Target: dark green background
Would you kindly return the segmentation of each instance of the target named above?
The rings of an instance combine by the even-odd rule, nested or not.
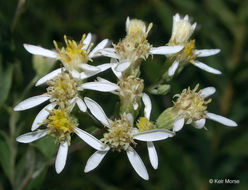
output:
[[[214,189],[248,189],[248,131],[247,127],[248,121],[248,50],[247,46],[248,0],[135,0],[25,0],[0,0],[0,51],[1,61],[0,74],[0,153],[0,189],[103,189],[109,190],[126,189],[195,189],[199,190]],[[200,49],[220,48],[222,52],[215,56],[201,59],[201,61],[222,71],[223,75],[219,76],[207,73],[191,65],[185,68],[182,73],[171,82],[172,86],[171,92],[165,96],[159,96],[151,95],[153,106],[152,117],[154,121],[164,109],[170,106],[173,95],[179,92],[188,86],[194,87],[198,82],[201,88],[212,86],[218,88],[209,107],[209,111],[231,118],[239,124],[238,128],[229,128],[215,122],[207,121],[207,130],[198,130],[188,125],[173,138],[162,142],[156,143],[159,156],[159,167],[157,171],[153,170],[149,162],[146,147],[142,144],[137,150],[145,163],[150,175],[150,181],[143,181],[133,170],[125,154],[109,153],[97,169],[86,175],[83,170],[88,157],[93,153],[93,149],[83,144],[78,138],[74,138],[65,169],[61,174],[57,175],[54,168],[54,158],[57,149],[50,137],[31,144],[17,144],[15,140],[16,136],[29,131],[33,120],[42,106],[18,113],[12,111],[14,105],[25,98],[45,92],[45,87],[32,87],[27,92],[23,92],[36,73],[32,66],[32,57],[23,47],[23,43],[35,44],[48,48],[53,48],[52,40],[63,41],[63,34],[67,35],[79,41],[82,34],[91,32],[97,35],[97,42],[105,38],[112,39],[114,43],[125,36],[125,21],[127,16],[144,20],[148,23],[153,22],[154,26],[149,36],[149,42],[156,46],[165,45],[170,38],[172,25],[172,16],[176,13],[183,15],[188,14],[199,24],[193,36],[196,40],[196,47]],[[142,63],[142,75],[147,86],[155,82],[161,73],[165,57],[161,56],[148,59],[146,63]],[[114,105],[119,99],[115,96],[107,93],[93,92],[85,92],[85,95],[94,99],[102,105],[108,116],[114,115]],[[99,124],[95,122],[86,114],[75,112],[79,119],[80,127],[90,132]],[[218,184],[210,184],[208,179],[232,179],[241,180],[239,185]],[[116,81],[110,70],[99,75],[112,81]],[[99,64],[109,60],[102,58],[95,62]]]

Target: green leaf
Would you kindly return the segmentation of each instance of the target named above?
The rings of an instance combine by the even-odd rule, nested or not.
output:
[[[10,178],[10,153],[9,148],[6,142],[0,139],[0,162],[2,166],[4,172],[7,177]]]
[[[0,108],[2,105],[6,100],[8,96],[12,81],[13,67],[12,65],[9,65],[5,71],[3,71],[2,65],[0,62],[0,90],[1,88],[0,93]]]

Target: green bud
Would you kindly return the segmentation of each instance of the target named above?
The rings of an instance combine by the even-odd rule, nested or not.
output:
[[[166,84],[161,84],[154,86],[151,88],[149,90],[150,93],[158,95],[166,95],[170,90],[170,85]]]
[[[56,60],[51,58],[47,58],[42,56],[37,55],[33,55],[32,59],[33,67],[37,74],[37,75],[42,76],[48,73],[52,68]]]
[[[157,118],[156,122],[156,126],[159,128],[161,128],[171,130],[173,127],[174,122],[177,115],[176,114],[173,110],[173,107],[169,107],[171,108],[168,108],[160,114],[161,115]]]

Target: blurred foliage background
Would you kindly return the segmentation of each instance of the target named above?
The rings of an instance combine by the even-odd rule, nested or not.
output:
[[[0,0],[0,146],[0,190],[9,189],[104,189],[109,190],[132,189],[241,189],[248,190],[248,118],[248,41],[247,37],[248,15],[248,0],[153,0],[76,0],[72,1],[62,0],[10,0],[6,1]],[[213,112],[231,118],[239,124],[238,128],[229,128],[208,120],[207,125],[208,130],[198,130],[190,126],[186,127],[173,138],[162,142],[156,143],[159,156],[159,167],[157,171],[153,170],[149,163],[147,151],[145,146],[139,146],[138,151],[146,165],[150,176],[150,181],[143,181],[133,170],[126,157],[125,153],[118,154],[114,153],[108,154],[99,167],[86,175],[83,171],[87,158],[95,151],[74,137],[65,169],[60,175],[56,174],[54,167],[54,159],[57,149],[52,139],[47,137],[32,144],[17,144],[15,138],[19,135],[30,131],[31,124],[42,106],[21,112],[13,112],[13,107],[18,102],[28,97],[45,92],[45,87],[34,87],[34,82],[44,74],[37,71],[33,58],[23,47],[23,43],[35,44],[48,48],[53,48],[52,40],[63,41],[64,34],[72,37],[76,40],[80,40],[82,34],[91,32],[97,35],[97,42],[105,38],[110,38],[116,44],[120,38],[125,37],[125,21],[127,17],[142,19],[148,23],[153,22],[154,26],[149,37],[149,42],[156,46],[167,44],[170,37],[172,26],[172,16],[176,13],[183,15],[188,14],[198,23],[198,27],[193,36],[196,40],[197,48],[202,49],[220,48],[222,50],[219,55],[208,58],[201,61],[222,71],[223,75],[219,76],[210,74],[190,65],[178,76],[173,80],[171,92],[165,96],[159,96],[151,95],[153,106],[152,117],[154,121],[164,109],[171,105],[172,96],[188,86],[194,87],[199,82],[201,88],[212,86],[217,87],[217,92],[213,97],[213,102],[208,109]],[[162,55],[149,59],[142,67],[142,75],[147,86],[155,82],[160,74],[165,59]],[[113,114],[114,101],[118,101],[117,97],[108,93],[92,92],[86,92],[86,95],[96,100],[104,109],[109,116]],[[87,114],[78,112],[80,127],[89,131],[93,131],[97,125]],[[220,184],[210,184],[208,179],[226,179],[240,180],[240,184],[236,185]],[[99,75],[114,81],[115,79],[110,70]],[[49,62],[49,60],[39,60],[38,64]],[[99,59],[97,63],[107,62],[107,60]]]

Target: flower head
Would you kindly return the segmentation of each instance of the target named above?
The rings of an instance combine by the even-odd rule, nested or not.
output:
[[[86,43],[84,43],[86,36],[86,34],[85,33],[82,37],[82,38],[79,43],[73,40],[68,40],[66,35],[64,35],[64,39],[66,46],[66,47],[59,48],[56,41],[54,41],[54,45],[58,53],[58,59],[61,60],[67,70],[71,71],[74,70],[80,71],[81,69],[80,65],[85,63],[85,65],[88,61],[92,61],[93,60],[89,57],[89,53],[93,44],[91,44],[87,47],[86,48]]]
[[[172,35],[169,41],[169,44],[172,45],[183,45],[188,42],[188,41],[193,33],[196,27],[196,23],[192,24],[190,23],[188,15],[187,15],[183,18],[184,19],[180,18],[179,14],[175,14],[177,15],[173,16],[173,22]]]

